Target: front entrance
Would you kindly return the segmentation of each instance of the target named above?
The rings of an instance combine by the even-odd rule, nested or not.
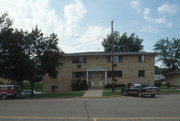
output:
[[[107,83],[107,70],[105,68],[101,67],[94,66],[89,68],[86,70],[86,76],[87,84],[91,87],[102,87],[106,85]]]
[[[103,72],[97,71],[99,72],[93,71],[94,72],[89,72],[88,76],[89,75],[88,79],[89,77],[88,81],[89,79],[90,85],[91,86],[104,86],[105,76],[105,72]]]

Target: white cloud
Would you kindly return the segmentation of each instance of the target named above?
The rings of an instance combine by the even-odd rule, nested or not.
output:
[[[135,8],[139,7],[140,5],[140,4],[139,0],[132,0],[131,3],[131,5]]]
[[[31,29],[35,27],[36,24],[43,31],[41,32],[48,34],[54,32],[58,34],[60,39],[59,41],[59,45],[62,50],[66,52],[95,51],[99,50],[98,49],[98,45],[101,50],[102,50],[101,44],[102,38],[99,39],[99,44],[98,41],[98,37],[106,36],[110,31],[110,27],[92,26],[87,27],[85,26],[80,26],[80,22],[84,17],[84,16],[87,12],[86,8],[85,7],[82,2],[76,0],[69,4],[65,6],[61,13],[56,14],[58,13],[54,10],[56,9],[51,8],[50,0],[0,0],[0,14],[5,13],[3,12],[7,11],[9,15],[14,21],[14,22],[13,26],[16,28],[26,30],[33,30]],[[89,37],[91,38],[64,38],[60,35],[70,36],[74,36]]]
[[[101,44],[103,40],[103,37],[104,39],[109,32],[110,34],[110,27],[93,26],[89,26],[88,28],[87,26],[87,31],[83,32],[85,33],[80,34],[80,37],[82,38],[72,39],[77,43],[73,43],[73,47],[72,45],[70,49],[66,44],[63,44],[67,46],[64,46],[64,50],[66,50],[66,52],[77,52],[92,51],[96,51],[100,50],[102,51],[103,49],[101,45]],[[68,40],[71,41],[72,43],[72,40]]]
[[[62,25],[62,21],[60,18],[55,12],[55,10],[50,8],[49,3],[50,3],[49,0],[35,0],[37,1],[31,0],[15,0],[11,1],[7,0],[0,0],[0,12],[1,14],[7,11],[9,15],[13,20],[13,26],[17,28],[26,30],[30,30],[36,26],[34,25],[38,25],[39,28],[43,30],[43,32],[48,33],[56,32],[60,32],[58,28],[61,28],[63,24]]]
[[[137,10],[138,13],[142,12],[141,11],[140,7],[139,9],[140,5],[140,0],[132,0],[131,3],[132,7]]]
[[[78,25],[77,24],[79,20],[83,17],[86,12],[86,10],[82,3],[79,1],[74,1],[74,2],[70,4],[65,6],[64,9],[63,17],[60,17],[55,11],[55,10],[50,7],[50,0],[11,0],[13,1],[7,0],[0,0],[0,12],[1,14],[7,11],[9,15],[13,20],[14,21],[13,25],[14,27],[26,30],[30,30],[36,26],[34,25],[36,25],[46,33],[50,33],[54,32],[63,34],[72,35],[76,30]]]
[[[166,3],[162,5],[157,8],[157,11],[161,14],[172,14],[176,13],[176,5]]]
[[[145,20],[153,22],[159,24],[164,24],[168,26],[168,27],[172,26],[172,23],[167,21],[165,17],[161,17],[155,18],[151,17],[151,9],[147,8],[145,8],[144,11],[144,18]]]
[[[64,34],[67,35],[73,35],[75,30],[77,29],[77,25],[76,25],[78,21],[82,18],[83,18],[84,14],[87,12],[86,9],[80,1],[75,1],[77,2],[68,5],[64,7],[64,17],[66,22],[65,23],[65,30]]]

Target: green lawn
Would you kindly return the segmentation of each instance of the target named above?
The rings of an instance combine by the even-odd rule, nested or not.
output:
[[[108,91],[103,91],[103,96],[119,96],[120,94],[120,90],[115,90],[117,91],[113,92],[110,90]]]
[[[84,91],[75,91],[73,92],[67,92],[57,93],[53,93],[43,94],[35,95],[32,97],[29,95],[18,97],[21,98],[51,98],[66,97],[71,97],[84,96],[82,95],[86,92]],[[37,83],[38,82],[34,83],[34,90],[38,91],[43,92],[43,84],[41,82]],[[24,82],[23,84],[22,91],[28,89],[30,89],[30,83],[28,82]]]
[[[116,89],[115,87],[115,92],[112,92],[112,88],[104,88],[103,92],[103,96],[119,96],[120,94],[121,89],[126,88],[124,87],[117,87]],[[174,88],[160,87],[160,93],[180,93],[180,88],[178,89],[179,88]]]
[[[86,92],[84,91],[74,91],[76,92],[71,92],[57,93],[53,93],[43,94],[35,95],[32,97],[29,95],[18,97],[20,98],[24,98],[22,99],[27,98],[51,98],[66,97],[73,97],[84,96],[82,95]]]
[[[112,88],[104,88],[103,91],[103,96],[119,96],[120,94],[121,89],[124,89],[126,87],[115,87],[115,92],[112,92]]]
[[[172,88],[160,87],[160,92],[163,93],[180,93],[180,89],[176,88]]]

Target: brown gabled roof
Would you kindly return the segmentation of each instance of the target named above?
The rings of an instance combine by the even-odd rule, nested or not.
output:
[[[177,70],[167,73],[166,72],[166,76],[173,75],[180,74],[180,69],[177,69]]]

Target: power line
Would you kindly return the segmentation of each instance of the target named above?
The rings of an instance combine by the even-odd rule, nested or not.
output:
[[[75,38],[97,38],[102,39],[106,37],[107,36],[70,36],[60,35],[60,37]]]

